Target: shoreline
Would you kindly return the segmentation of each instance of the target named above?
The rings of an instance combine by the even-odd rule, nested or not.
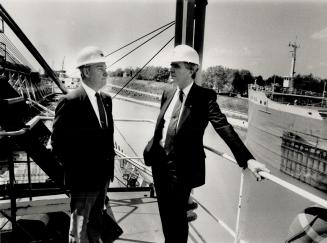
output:
[[[154,107],[159,109],[160,107],[160,103],[159,99],[158,102],[147,101],[145,95],[154,96],[153,94],[142,91],[132,90],[133,89],[128,89],[129,91],[142,94],[145,99],[143,100],[137,99],[122,95],[119,94],[115,96],[115,94],[107,89],[103,91],[106,92],[113,98],[111,99],[118,99],[123,100],[134,103],[140,104],[146,106]],[[226,115],[226,116],[229,123],[233,126],[242,131],[246,132],[247,130],[248,124],[247,119],[247,115],[235,111],[223,109],[220,110]],[[106,85],[109,86],[113,86],[111,85]]]

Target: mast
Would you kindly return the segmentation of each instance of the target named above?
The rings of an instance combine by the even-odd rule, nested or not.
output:
[[[176,11],[175,34],[175,46],[181,44],[185,44],[190,46],[194,48],[198,52],[200,59],[200,65],[202,64],[203,52],[204,31],[205,27],[205,23],[206,5],[208,4],[208,0],[176,0]]]
[[[62,70],[64,70],[65,55],[64,57],[62,63]]]
[[[289,89],[292,90],[293,90],[294,86],[294,77],[296,72],[295,71],[296,58],[296,54],[297,48],[298,48],[301,46],[297,45],[296,41],[292,43],[290,41],[289,46],[290,47],[293,49],[290,51],[292,53],[291,70],[290,74]]]

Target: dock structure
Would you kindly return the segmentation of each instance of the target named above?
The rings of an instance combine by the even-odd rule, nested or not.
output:
[[[296,138],[296,135],[290,132],[284,132],[282,139],[282,155],[280,167],[281,171],[301,181],[319,189],[327,192],[327,151],[307,142],[304,140],[300,140]]]

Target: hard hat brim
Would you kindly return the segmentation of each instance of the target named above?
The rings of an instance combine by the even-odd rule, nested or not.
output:
[[[80,68],[80,67],[94,64],[101,63],[106,63],[105,58],[101,58],[103,57],[95,59],[91,61],[89,61],[83,62],[78,64],[76,68]]]
[[[173,63],[181,62],[188,63],[196,65],[199,65],[199,63],[195,61],[194,62],[190,61],[188,61],[177,59],[173,59],[169,62],[172,64]]]

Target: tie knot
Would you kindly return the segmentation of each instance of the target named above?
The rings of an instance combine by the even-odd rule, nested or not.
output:
[[[98,98],[100,98],[100,94],[97,92],[96,91],[95,96]]]
[[[183,101],[183,96],[184,94],[182,90],[180,90],[179,93],[179,99],[182,103]]]

